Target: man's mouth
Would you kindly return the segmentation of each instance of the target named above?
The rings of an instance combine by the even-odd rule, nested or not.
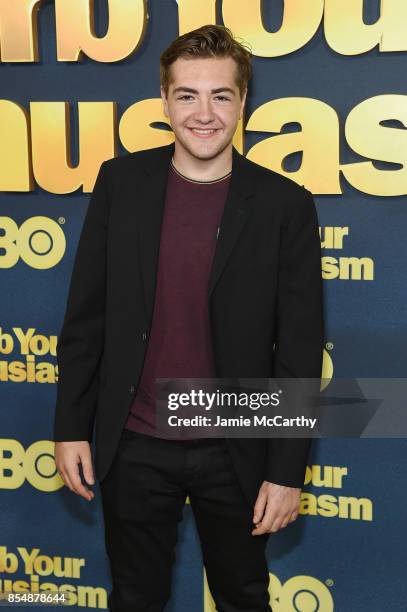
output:
[[[214,129],[210,129],[192,128],[187,128],[196,136],[202,138],[206,138],[210,137],[215,134],[218,130],[218,128]]]

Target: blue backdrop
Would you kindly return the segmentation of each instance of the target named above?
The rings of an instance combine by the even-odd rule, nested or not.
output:
[[[105,608],[111,578],[105,552],[99,490],[92,504],[62,488],[54,469],[52,435],[56,393],[55,376],[55,341],[61,328],[74,256],[90,194],[80,189],[66,195],[51,192],[34,183],[31,191],[4,189],[0,194],[0,247],[1,289],[0,348],[1,440],[0,591],[28,583],[33,590],[46,583],[65,586],[77,596],[74,607]],[[301,515],[293,525],[270,537],[268,551],[273,609],[279,612],[376,612],[405,610],[407,549],[402,543],[406,528],[406,441],[402,439],[315,440],[310,456]],[[404,377],[407,352],[406,279],[407,265],[405,242],[407,223],[405,195],[372,195],[356,188],[340,174],[341,193],[314,193],[321,227],[348,227],[341,249],[323,248],[324,258],[369,258],[373,278],[346,278],[346,261],[335,279],[324,273],[326,316],[326,377]],[[155,0],[148,3],[149,17],[142,42],[133,55],[118,62],[102,63],[86,57],[80,62],[57,61],[54,2],[42,2],[38,15],[38,62],[3,61],[0,67],[1,98],[24,107],[29,118],[31,102],[67,101],[70,109],[71,165],[79,163],[78,102],[116,101],[118,118],[135,102],[159,98],[159,55],[180,32],[178,4],[171,0]],[[343,54],[330,48],[322,21],[314,36],[298,50],[276,57],[254,56],[252,81],[246,108],[246,123],[260,106],[274,100],[302,97],[323,102],[338,114],[339,141],[335,146],[342,166],[367,160],[351,148],[345,133],[345,120],[356,105],[376,96],[405,95],[406,51],[384,52],[377,47],[363,53]],[[193,516],[187,503],[178,544],[172,596],[169,612],[211,612]],[[37,267],[31,253],[46,251],[47,240],[64,243],[57,226],[67,242],[62,256],[52,267]],[[263,2],[263,27],[274,33],[281,27],[284,2]],[[243,153],[248,155],[257,143],[274,136],[266,126],[264,131],[243,130]],[[4,107],[0,106],[0,124],[6,137],[0,147],[2,168],[7,168],[7,148],[12,148],[12,133],[7,132]],[[101,37],[107,28],[106,3],[96,3],[95,31]],[[399,171],[407,149],[400,149],[400,166],[378,160],[373,165],[384,173]],[[379,1],[364,7],[365,24],[373,24],[379,17]],[[390,134],[407,126],[391,112],[384,118]],[[303,157],[299,151],[286,158],[285,171],[297,171]],[[15,237],[25,222],[37,216],[25,242]],[[281,132],[295,132],[302,128],[291,120]],[[21,258],[10,261],[10,243],[15,244]],[[217,23],[222,23],[221,1],[217,3]],[[117,136],[117,154],[126,153]],[[0,24],[6,10],[0,6]]]

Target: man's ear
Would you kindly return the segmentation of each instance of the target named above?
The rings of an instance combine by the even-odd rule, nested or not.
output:
[[[246,88],[243,93],[242,99],[241,102],[240,114],[240,118],[242,118],[245,104],[246,100],[247,94],[248,89]]]
[[[169,116],[168,110],[167,97],[166,97],[164,89],[161,87],[160,88],[160,93],[163,104],[163,109],[165,116]]]

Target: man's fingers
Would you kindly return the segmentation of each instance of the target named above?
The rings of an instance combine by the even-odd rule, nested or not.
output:
[[[256,529],[252,530],[252,534],[259,535],[265,533],[275,533],[280,529],[287,526],[288,523],[290,522],[291,514],[284,514],[278,513],[278,508],[270,508],[270,510],[267,509],[262,521],[256,525]]]
[[[257,498],[254,508],[253,521],[254,523],[258,523],[262,518],[264,514],[267,500],[267,494],[265,493],[260,492]]]
[[[83,497],[88,500],[93,499],[94,493],[82,484],[79,471],[79,463],[74,463],[69,466],[65,466],[61,468],[59,472],[62,479],[66,485],[71,491]]]
[[[254,521],[257,527],[251,531],[252,535],[259,535],[267,533],[276,533],[279,529],[284,528],[298,517],[300,501],[300,489],[276,484],[265,481],[260,489],[258,498],[256,501],[256,506],[266,503],[266,507],[263,518],[258,521]]]
[[[66,486],[71,490],[72,490],[72,484],[70,480],[69,475],[65,467],[60,467],[58,470],[59,474],[65,485]]]
[[[275,529],[272,529],[272,525],[274,525],[275,521],[273,521],[273,523],[262,521],[261,523],[257,525],[255,530],[251,532],[255,535],[259,535],[272,532]]]
[[[85,480],[86,481],[88,485],[93,485],[95,481],[94,480],[93,470],[92,465],[91,458],[87,456],[88,457],[82,457],[82,467]]]
[[[273,522],[270,529],[271,532],[274,533],[278,531],[283,527],[286,520],[287,520],[287,521],[286,525],[288,523],[287,517],[283,516],[278,516]]]
[[[269,531],[276,518],[277,514],[277,508],[270,503],[268,503],[263,517],[261,521],[256,524],[256,529],[252,533],[256,534],[260,534],[265,533]]]
[[[257,524],[256,528],[251,531],[252,535],[260,535],[266,533],[274,533],[285,527],[296,519],[298,515],[298,512],[294,512],[288,515],[280,515],[276,516],[272,515],[268,516],[266,515],[261,522]]]
[[[93,497],[92,493],[88,488],[83,485],[80,477],[79,468],[79,463],[75,466],[73,474],[71,472],[71,480],[73,487],[74,492],[80,495],[86,499],[90,499]]]
[[[261,523],[257,524],[256,528],[252,530],[251,534],[254,535],[260,535],[271,532],[270,531],[270,529],[268,525],[262,521]]]
[[[94,479],[89,441],[67,441],[65,442],[55,442],[55,460],[57,468],[62,480],[69,489],[75,493],[82,496],[89,501],[94,498],[94,492],[88,489],[82,482],[79,470],[81,464],[84,479],[87,485],[94,484]]]
[[[92,465],[91,455],[88,448],[85,452],[80,453],[80,460],[85,481],[89,485],[94,484],[94,479]],[[90,500],[94,498],[94,492],[82,484],[81,485],[82,489],[86,492],[86,498]]]

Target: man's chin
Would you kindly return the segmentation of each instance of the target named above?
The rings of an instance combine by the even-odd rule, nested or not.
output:
[[[183,148],[192,156],[198,159],[205,160],[211,159],[217,157],[221,153],[230,145],[232,141],[225,141],[221,143],[216,143],[216,145],[208,143],[205,147],[205,143],[199,143],[191,145],[191,144],[184,141],[179,140]]]

